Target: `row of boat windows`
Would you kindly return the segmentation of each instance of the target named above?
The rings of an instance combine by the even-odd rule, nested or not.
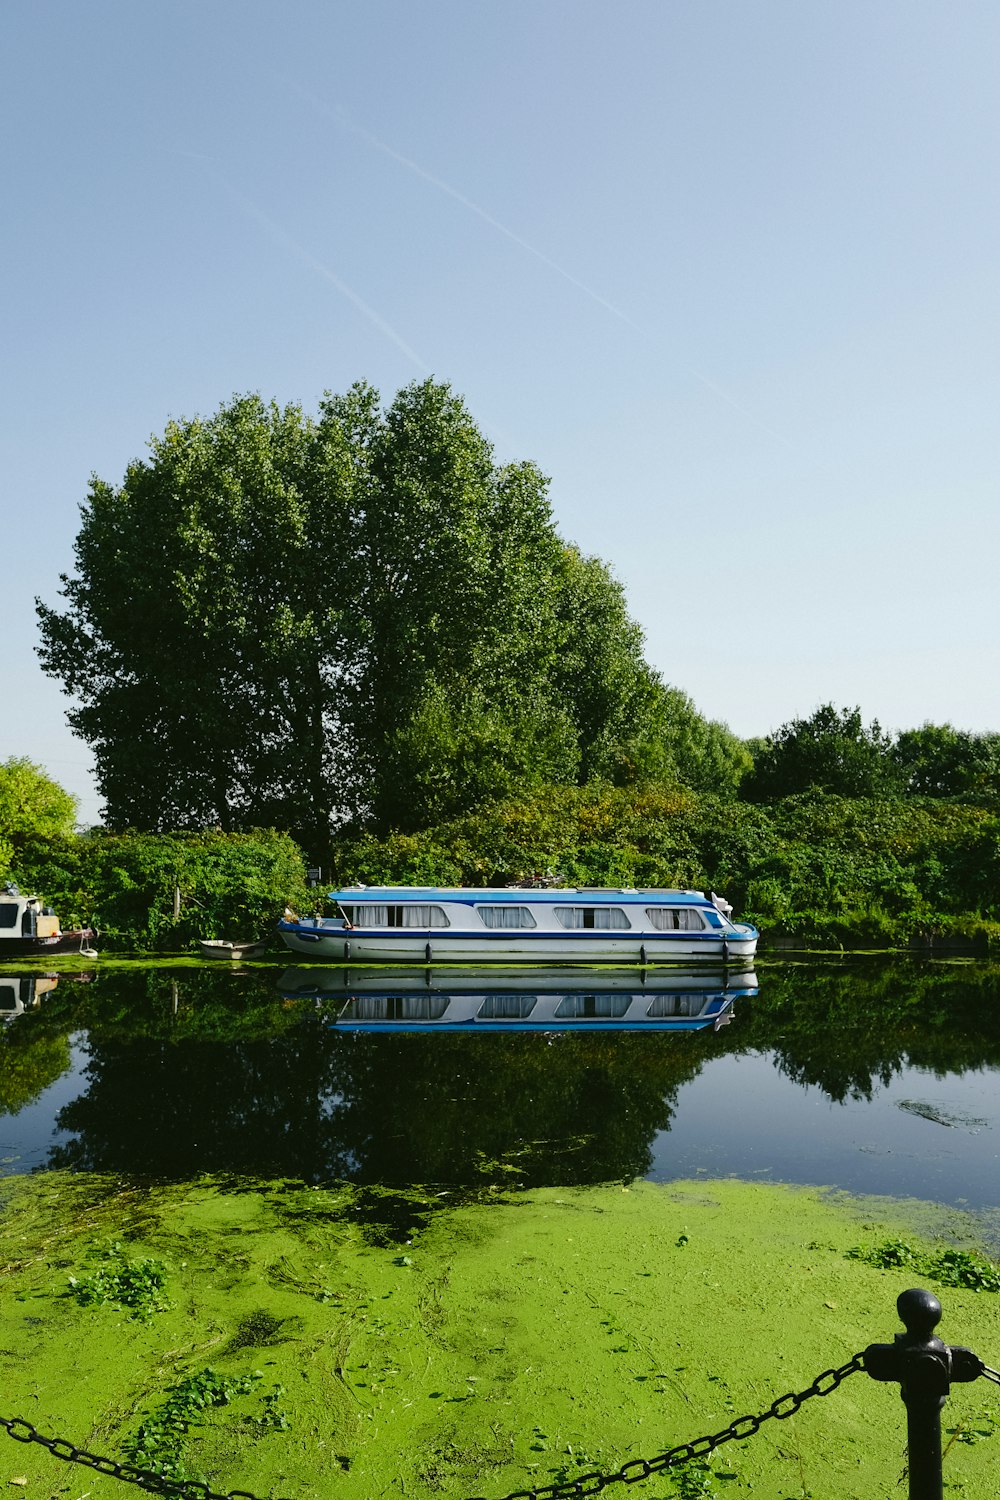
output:
[[[450,923],[443,908],[434,904],[347,904],[340,908],[349,922],[356,926],[424,929],[449,927]],[[611,906],[567,906],[554,908],[555,920],[566,930],[628,930],[632,925],[624,909]],[[722,926],[715,912],[705,914],[692,907],[649,907],[644,911],[653,929],[660,931],[702,931],[706,925]],[[475,908],[486,928],[497,930],[533,929],[538,925],[529,907],[505,904],[501,905],[480,904]]]
[[[444,1019],[453,997],[445,996],[408,996],[356,997],[348,1000],[338,1019],[358,1021],[426,1021]],[[628,993],[618,995],[575,995],[562,997],[553,1011],[553,1019],[624,1019],[636,997]],[[499,995],[486,996],[475,1011],[476,1018],[483,1020],[524,1020],[531,1016],[538,1002],[538,995]],[[711,997],[699,993],[652,996],[644,1008],[645,1015],[653,1020],[700,1014]],[[455,1010],[462,1011],[460,1000]]]

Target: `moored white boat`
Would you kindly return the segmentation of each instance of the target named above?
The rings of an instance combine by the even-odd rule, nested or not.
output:
[[[92,944],[96,937],[94,930],[87,928],[62,931],[58,918],[50,908],[44,906],[40,897],[23,895],[15,884],[9,883],[0,888],[0,959],[5,955],[21,956],[80,953],[87,957],[96,956]]]
[[[748,961],[755,955],[758,933],[751,925],[732,922],[728,904],[719,897],[693,890],[644,889],[367,887],[342,888],[328,893],[337,915],[323,918],[286,918],[278,924],[279,935],[292,952],[328,962],[590,964],[615,963],[646,965],[667,961],[711,960],[715,962]]]

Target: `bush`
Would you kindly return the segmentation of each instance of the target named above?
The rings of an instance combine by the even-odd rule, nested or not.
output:
[[[243,834],[112,834],[96,832],[77,837],[23,841],[11,861],[14,877],[23,887],[39,890],[59,914],[63,926],[88,925],[100,929],[105,946],[150,950],[182,947],[199,937],[224,937],[241,941],[258,936],[275,922],[286,904],[309,904],[303,855],[290,836],[269,830]],[[179,913],[175,918],[175,891],[179,891]]]

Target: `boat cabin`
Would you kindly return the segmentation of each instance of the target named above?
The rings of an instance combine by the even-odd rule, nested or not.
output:
[[[59,921],[52,909],[44,906],[40,897],[23,895],[15,884],[9,883],[0,888],[0,944],[6,939],[43,938],[59,937],[60,932]]]

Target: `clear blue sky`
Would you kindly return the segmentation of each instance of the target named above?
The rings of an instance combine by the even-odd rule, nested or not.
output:
[[[0,678],[0,757],[27,754],[83,798],[83,819],[97,818],[86,749],[64,728],[64,698],[35,662],[34,595],[55,604],[91,471],[114,483],[169,417],[207,411],[247,389],[314,408],[323,392],[366,378],[385,396],[429,371],[461,392],[502,459],[534,458],[546,471],[561,532],[612,564],[646,633],[649,659],[706,713],[745,735],[764,733],[830,699],[894,729],[929,721],[1000,730],[1000,652],[996,577],[1000,545],[1000,9],[993,0],[753,0],[364,0],[196,0],[6,0],[3,22],[2,441],[4,646]]]

